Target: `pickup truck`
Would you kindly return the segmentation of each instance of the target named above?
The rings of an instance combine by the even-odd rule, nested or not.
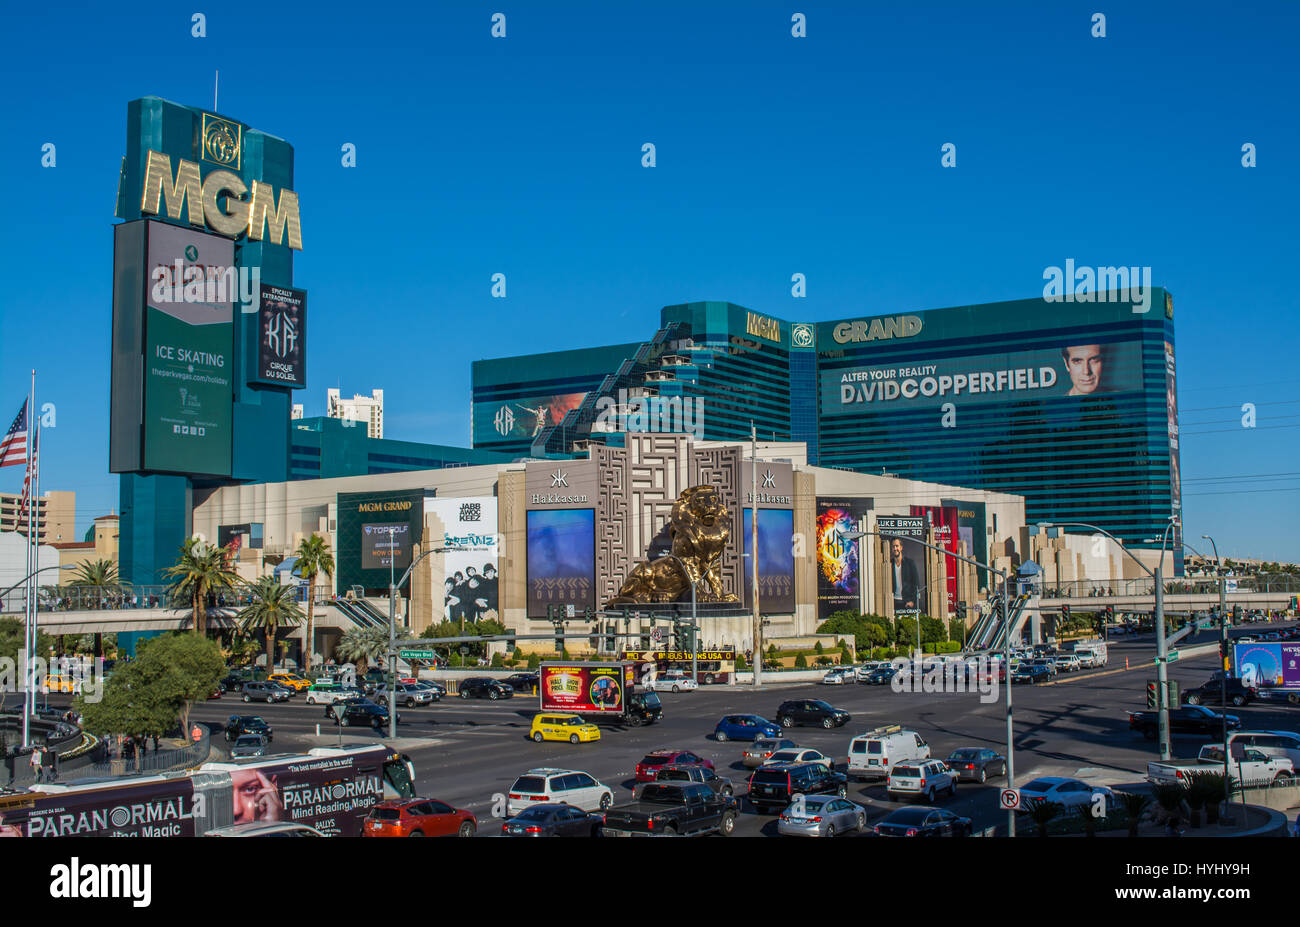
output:
[[[709,786],[695,783],[664,783],[656,782],[644,787],[639,800],[612,808],[607,812],[601,833],[608,837],[642,836],[703,836],[716,833],[726,837],[733,832],[739,807],[734,797],[715,794]]]
[[[1235,756],[1229,761],[1228,768],[1234,781],[1249,786],[1269,785],[1277,781],[1291,780],[1296,775],[1292,761],[1285,757],[1268,757],[1262,751],[1246,748],[1239,757]],[[1198,774],[1222,772],[1224,765],[1222,745],[1208,744],[1202,747],[1196,759],[1149,762],[1147,780],[1153,783],[1168,783],[1189,784],[1192,778]]]

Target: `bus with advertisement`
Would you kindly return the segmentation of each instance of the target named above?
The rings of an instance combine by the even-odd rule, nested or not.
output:
[[[669,670],[681,671],[689,677],[693,666],[698,666],[696,681],[702,685],[727,684],[735,681],[736,666],[736,654],[734,649],[718,649],[714,650],[701,650],[695,653],[679,650],[640,650],[623,652],[622,659],[640,663],[654,662],[656,675],[660,675]]]
[[[382,745],[358,745],[339,748],[314,748],[301,755],[284,754],[205,763],[193,769],[147,776],[124,776],[40,784],[28,790],[0,793],[0,837],[196,837],[227,826],[257,822],[306,823],[327,836],[359,836],[366,812],[379,801],[414,797],[414,770],[409,758]]]

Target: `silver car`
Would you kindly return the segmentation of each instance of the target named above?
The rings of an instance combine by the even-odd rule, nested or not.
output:
[[[238,737],[230,748],[231,757],[257,757],[266,755],[268,741],[264,735],[258,734],[243,734]]]
[[[778,834],[790,836],[831,837],[852,831],[862,834],[866,829],[866,812],[864,808],[848,799],[830,795],[809,795],[791,803],[781,814],[778,820]]]

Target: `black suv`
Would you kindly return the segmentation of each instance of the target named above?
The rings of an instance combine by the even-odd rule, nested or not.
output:
[[[470,677],[460,681],[458,688],[458,693],[462,699],[477,698],[486,698],[494,700],[501,698],[509,698],[513,696],[512,686],[491,677]]]
[[[783,702],[777,710],[776,721],[786,728],[796,725],[814,724],[827,728],[840,727],[852,719],[848,712],[833,707],[825,701],[813,699],[801,699]]]
[[[1216,704],[1223,704],[1225,692],[1224,680],[1215,679],[1198,687],[1183,691],[1181,698],[1186,704],[1195,706],[1207,703]],[[1253,688],[1245,686],[1239,678],[1227,678],[1226,683],[1226,701],[1235,707],[1243,706],[1258,698],[1257,691]]]
[[[224,735],[227,742],[232,742],[244,734],[259,734],[265,736],[268,742],[272,741],[273,733],[272,727],[261,716],[230,716],[226,723]]]
[[[748,795],[751,806],[759,812],[785,809],[796,794],[834,794],[842,798],[847,796],[847,778],[844,774],[829,770],[817,763],[803,762],[766,766],[758,768],[750,778]]]
[[[341,726],[363,726],[367,725],[378,728],[386,726],[388,722],[388,712],[385,707],[365,699],[351,699],[332,703],[326,707],[326,717],[332,720],[337,720]],[[401,723],[400,711],[396,716],[396,722]]]
[[[539,687],[539,674],[535,673],[516,673],[501,681],[508,685],[516,692],[523,692],[532,693]]]

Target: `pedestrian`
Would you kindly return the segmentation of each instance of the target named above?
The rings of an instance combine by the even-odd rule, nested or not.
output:
[[[156,753],[158,749],[158,735],[152,735],[153,748]]]
[[[42,781],[42,773],[41,750],[39,746],[34,746],[30,756],[30,764],[36,781]]]
[[[56,751],[48,748],[44,753],[44,763],[46,768],[47,782],[55,782],[58,777],[58,755]]]

